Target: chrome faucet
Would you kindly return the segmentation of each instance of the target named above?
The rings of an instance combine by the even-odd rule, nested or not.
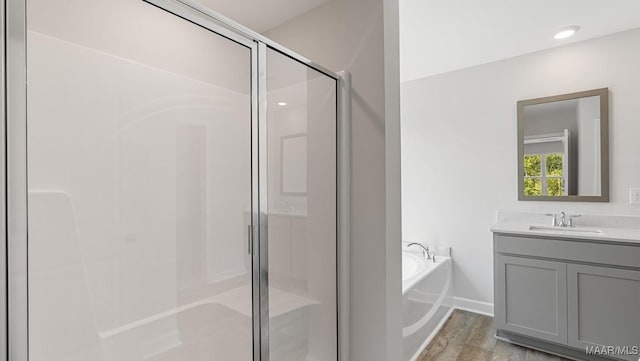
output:
[[[575,222],[574,218],[580,217],[580,215],[568,215],[564,212],[560,212],[559,214],[548,213],[547,216],[549,216],[553,217],[552,220],[552,226],[557,227],[575,227]]]
[[[574,227],[576,226],[575,222],[575,218],[582,216],[580,215],[569,215],[568,223],[568,227]]]
[[[567,224],[566,216],[565,212],[560,212],[559,217],[560,215],[560,219],[559,226],[562,227],[567,227],[568,223]]]
[[[422,248],[423,256],[424,257],[429,260],[433,259],[432,258],[432,256],[430,255],[428,246],[425,246],[419,243],[415,243],[415,242],[407,245],[407,248],[416,245],[414,246],[418,246]]]

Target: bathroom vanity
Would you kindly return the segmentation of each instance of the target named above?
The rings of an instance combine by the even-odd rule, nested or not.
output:
[[[494,297],[496,336],[511,342],[581,360],[598,360],[613,359],[638,361],[640,342],[640,228],[636,228],[633,216],[622,221],[603,223],[593,227],[546,227],[541,225],[539,220],[532,222],[500,222],[491,229],[494,234]],[[586,350],[594,351],[600,355],[587,355]]]

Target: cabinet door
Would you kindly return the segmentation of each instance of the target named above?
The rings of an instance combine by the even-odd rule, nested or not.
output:
[[[562,263],[535,259],[497,255],[495,274],[496,306],[496,328],[561,344],[567,344],[567,299],[566,276],[566,264]]]
[[[601,267],[569,264],[567,269],[568,285],[569,332],[568,337],[569,345],[583,349],[589,346],[618,346],[630,348],[640,346],[640,271],[624,270]],[[637,360],[638,355],[630,356],[618,355],[622,359]]]

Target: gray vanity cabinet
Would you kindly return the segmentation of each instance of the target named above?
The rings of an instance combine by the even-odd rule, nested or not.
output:
[[[496,326],[501,329],[557,343],[567,343],[567,337],[567,265],[561,262],[497,255],[496,264],[496,295],[500,301],[496,303],[495,316]]]
[[[494,306],[496,335],[504,340],[581,360],[638,360],[639,355],[634,353],[640,345],[640,244],[631,242],[601,241],[594,239],[563,238],[552,236],[494,233]],[[617,353],[606,356],[586,354],[586,350],[604,346],[617,348]]]
[[[640,344],[640,271],[575,264],[567,264],[568,303],[568,345],[583,349],[590,346],[613,345],[633,347]],[[638,356],[621,357],[631,360],[637,361]]]

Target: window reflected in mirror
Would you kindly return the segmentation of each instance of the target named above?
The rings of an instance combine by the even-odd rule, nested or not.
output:
[[[561,196],[566,195],[565,182],[563,172],[564,158],[562,153],[551,153],[549,154],[525,154],[524,159],[524,185],[525,195],[532,196],[539,196],[543,195],[554,196]],[[540,171],[545,168],[545,172]]]

